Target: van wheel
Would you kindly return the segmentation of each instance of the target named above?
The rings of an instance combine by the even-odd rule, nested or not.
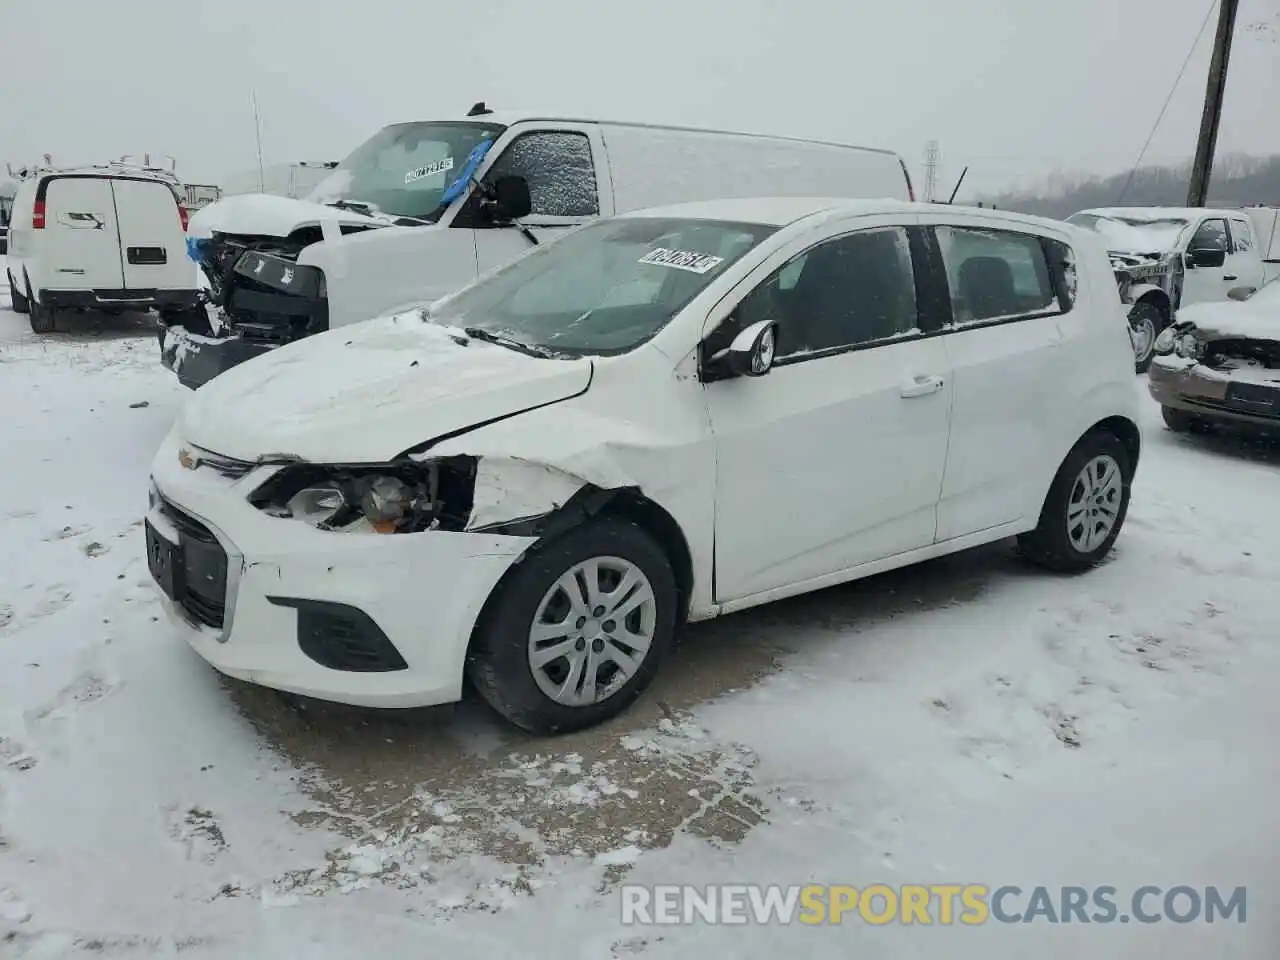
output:
[[[33,298],[29,302],[29,321],[32,332],[41,334],[54,332],[56,328],[56,320],[54,308]]]
[[[1081,572],[1099,563],[1111,549],[1120,532],[1127,513],[1133,470],[1129,453],[1119,439],[1107,432],[1093,431],[1081,439],[1066,457],[1052,483],[1036,529],[1020,536],[1017,541],[1023,555],[1033,563],[1055,571],[1067,573]]]
[[[162,310],[158,313],[164,327],[181,326],[190,333],[206,336],[212,334],[212,329],[207,312],[203,306],[189,308],[172,310]]]
[[[483,698],[501,715],[526,731],[542,735],[562,733],[593,726],[622,712],[639,697],[655,676],[672,643],[678,619],[679,593],[672,567],[662,548],[639,525],[614,518],[601,518],[534,549],[511,570],[490,599],[477,627],[468,659],[468,675]]]
[[[15,313],[22,314],[27,314],[30,309],[30,303],[27,297],[18,292],[11,275],[6,272],[11,299],[12,308]]]

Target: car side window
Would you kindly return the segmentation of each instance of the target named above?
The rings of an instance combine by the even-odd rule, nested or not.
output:
[[[1059,244],[1068,254],[1059,266],[1060,282],[1056,284],[1041,238],[1035,235],[982,227],[938,226],[936,230],[951,296],[955,326],[999,320],[1066,312],[1074,298],[1074,257],[1066,246]]]
[[[525,134],[512,141],[493,165],[485,179],[490,181],[505,175],[519,175],[529,183],[533,215],[567,217],[593,217],[599,214],[597,184],[590,142],[586,135],[578,132],[543,131]]]
[[[902,227],[869,229],[826,241],[793,258],[762,282],[737,306],[731,327],[735,332],[762,320],[776,320],[778,325],[777,359],[799,358],[807,354],[889,340],[919,331],[914,275],[907,233]]]
[[[1203,222],[1195,232],[1189,244],[1189,250],[1197,250],[1228,251],[1228,236],[1226,223],[1225,219],[1211,219]]]
[[[1246,221],[1231,220],[1231,238],[1234,252],[1249,252],[1253,250],[1252,232],[1250,226]]]

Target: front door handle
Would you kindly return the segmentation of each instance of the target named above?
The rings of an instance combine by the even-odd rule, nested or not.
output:
[[[944,379],[937,376],[917,376],[901,386],[901,397],[910,398],[928,396],[938,392],[944,387]]]
[[[1227,275],[1223,277],[1224,282],[1234,281],[1238,279],[1238,276],[1234,275]]]

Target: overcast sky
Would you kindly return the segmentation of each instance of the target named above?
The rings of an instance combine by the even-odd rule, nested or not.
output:
[[[143,150],[174,155],[185,180],[212,182],[256,167],[251,91],[257,90],[266,162],[339,159],[385,122],[455,116],[481,98],[493,106],[807,136],[894,148],[919,176],[926,140],[940,141],[944,187],[970,164],[967,188],[991,190],[1061,172],[1129,169],[1209,8],[1209,0],[650,0],[474,0],[450,3],[406,0],[0,0],[0,159],[20,164],[49,151],[57,162],[100,161]],[[1280,153],[1279,0],[1242,0],[1220,143],[1222,152]],[[1211,21],[1149,153],[1152,160],[1185,160],[1193,153],[1213,30]]]

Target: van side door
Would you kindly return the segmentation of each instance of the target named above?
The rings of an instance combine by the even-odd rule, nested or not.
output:
[[[614,212],[612,187],[607,157],[598,127],[593,124],[560,123],[541,127],[519,123],[507,131],[493,150],[480,177],[481,183],[490,183],[500,176],[517,175],[525,178],[529,186],[533,210],[518,226],[494,224],[482,209],[482,197],[475,189],[453,221],[450,228],[473,230],[479,274],[501,266],[538,245],[553,240],[576,226]]]

